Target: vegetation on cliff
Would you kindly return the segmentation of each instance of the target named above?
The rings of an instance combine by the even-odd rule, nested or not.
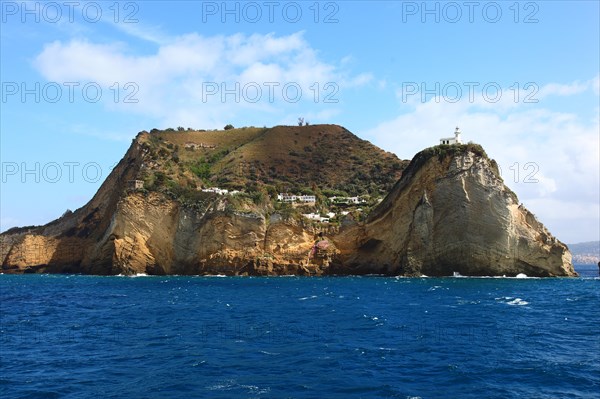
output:
[[[182,128],[141,132],[90,202],[74,212],[67,212],[60,218],[39,228],[14,230],[0,235],[0,258],[3,272],[79,272],[93,274],[221,274],[242,275],[301,274],[305,275],[374,273],[414,275],[447,275],[457,271],[464,275],[515,275],[522,272],[538,276],[573,275],[570,253],[533,215],[517,202],[500,177],[496,165],[477,144],[436,146],[418,153],[409,164],[334,125],[317,125],[199,131]],[[326,257],[306,258],[320,232],[331,243]]]
[[[472,143],[466,144],[455,144],[447,145],[445,144],[429,147],[416,154],[410,162],[406,169],[407,172],[414,173],[418,171],[428,160],[436,156],[440,162],[448,157],[452,157],[466,154],[466,153],[470,152],[485,159],[490,159],[481,145]],[[490,160],[494,168],[495,173],[499,178],[500,174],[496,163],[494,160]]]
[[[278,126],[271,128],[258,128],[254,127],[234,128],[228,125],[227,129],[214,131],[173,129],[160,130],[154,129],[150,133],[141,132],[136,139],[143,148],[143,163],[135,178],[143,183],[142,192],[161,192],[189,207],[207,209],[215,195],[205,189],[219,189],[236,193],[227,197],[228,209],[247,210],[255,206],[269,206],[292,216],[304,212],[323,211],[328,197],[337,196],[349,197],[360,196],[376,199],[385,196],[401,175],[407,163],[336,125]],[[316,195],[316,207],[298,210],[285,208],[275,203],[279,193],[291,193],[301,195]]]

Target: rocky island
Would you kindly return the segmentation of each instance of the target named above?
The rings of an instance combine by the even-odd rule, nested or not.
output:
[[[478,144],[444,144],[423,150],[408,163],[335,125],[250,127],[208,132],[182,128],[139,132],[128,151],[87,205],[45,225],[10,229],[0,235],[0,260],[2,273],[77,273],[107,275],[125,274],[236,275],[333,275],[372,274],[413,276],[482,275],[575,276],[569,250],[547,230],[504,183],[495,163]]]

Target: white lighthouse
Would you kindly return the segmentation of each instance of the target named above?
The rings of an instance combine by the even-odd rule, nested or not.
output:
[[[440,144],[450,145],[455,144],[460,144],[462,143],[460,135],[461,135],[461,131],[460,130],[457,126],[454,133],[454,137],[448,138],[444,138],[440,139]]]

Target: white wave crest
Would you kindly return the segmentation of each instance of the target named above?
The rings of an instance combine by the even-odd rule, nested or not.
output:
[[[527,305],[530,303],[520,298],[516,298],[513,300],[506,303],[509,305],[515,305],[520,306]]]

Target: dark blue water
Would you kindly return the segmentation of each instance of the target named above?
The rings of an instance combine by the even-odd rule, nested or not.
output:
[[[351,397],[450,398],[599,398],[600,389],[600,283],[595,266],[589,268],[581,279],[427,278],[418,279],[367,277],[330,278],[106,277],[45,275],[0,276],[0,398],[235,398],[346,398]]]

